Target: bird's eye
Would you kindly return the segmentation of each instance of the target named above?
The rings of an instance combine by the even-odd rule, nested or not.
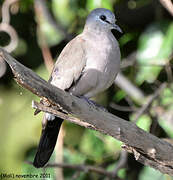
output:
[[[101,15],[100,18],[101,20],[105,21],[106,20],[106,16],[105,15]]]

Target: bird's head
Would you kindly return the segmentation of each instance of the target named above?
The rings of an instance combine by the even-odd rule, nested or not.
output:
[[[108,31],[114,29],[122,33],[122,31],[118,25],[116,23],[116,19],[114,13],[113,14],[110,10],[103,8],[98,8],[91,11],[91,12],[88,16],[86,22],[86,26],[90,28],[91,27],[94,31],[94,29],[98,29],[102,31]]]

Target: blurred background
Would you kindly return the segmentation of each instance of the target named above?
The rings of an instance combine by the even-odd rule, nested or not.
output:
[[[25,1],[19,0],[0,0],[0,46],[5,48],[9,52],[19,61],[42,77],[47,80],[51,71],[53,64],[66,43],[82,31],[86,17],[91,10],[100,7],[108,8],[116,14],[118,24],[124,33],[113,32],[120,45],[122,57],[121,72],[118,76],[113,86],[108,90],[95,98],[96,102],[104,106],[112,113],[128,121],[133,121],[141,128],[161,138],[164,138],[170,142],[173,137],[173,78],[172,74],[173,66],[173,7],[170,0],[85,0],[29,0]],[[60,179],[95,180],[108,179],[109,177],[102,174],[91,171],[87,171],[87,167],[80,171],[70,168],[54,168],[36,169],[31,165],[26,162],[33,161],[41,131],[41,121],[43,113],[33,116],[34,111],[31,106],[31,100],[39,101],[39,98],[21,87],[14,81],[12,73],[9,67],[0,58],[0,173],[12,173],[21,175],[26,174],[36,174],[41,175],[45,172],[45,177],[31,178],[27,179]],[[121,150],[122,143],[109,136],[66,122],[65,122],[62,129],[56,149],[50,161],[51,163],[58,162],[62,165],[66,164],[82,164],[89,165],[93,167],[101,167],[106,171],[114,172],[114,179],[143,180],[157,179],[162,180],[169,180],[173,178],[151,168],[138,163],[133,156]]]

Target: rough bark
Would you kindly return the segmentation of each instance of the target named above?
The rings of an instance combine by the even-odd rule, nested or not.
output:
[[[152,167],[166,174],[173,175],[173,146],[167,142],[139,128],[133,123],[120,118],[110,113],[106,112],[102,109],[95,106],[89,103],[83,99],[76,97],[64,91],[53,86],[34,73],[33,71],[26,67],[21,64],[12,57],[6,52],[0,48],[0,58],[3,58],[10,66],[15,76],[17,82],[22,86],[35,94],[40,97],[45,98],[51,103],[49,107],[36,103],[33,105],[43,111],[50,112],[58,116],[64,116],[64,120],[65,119],[72,121],[74,120],[77,124],[100,131],[100,132],[111,136],[123,142],[125,145],[121,146],[129,152],[133,153],[137,161],[141,162],[141,163]],[[57,111],[61,108],[61,112]]]

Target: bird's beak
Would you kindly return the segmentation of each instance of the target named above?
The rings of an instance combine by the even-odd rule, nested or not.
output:
[[[113,29],[114,29],[120,32],[120,33],[124,33],[123,32],[119,26],[115,24],[112,24]]]

